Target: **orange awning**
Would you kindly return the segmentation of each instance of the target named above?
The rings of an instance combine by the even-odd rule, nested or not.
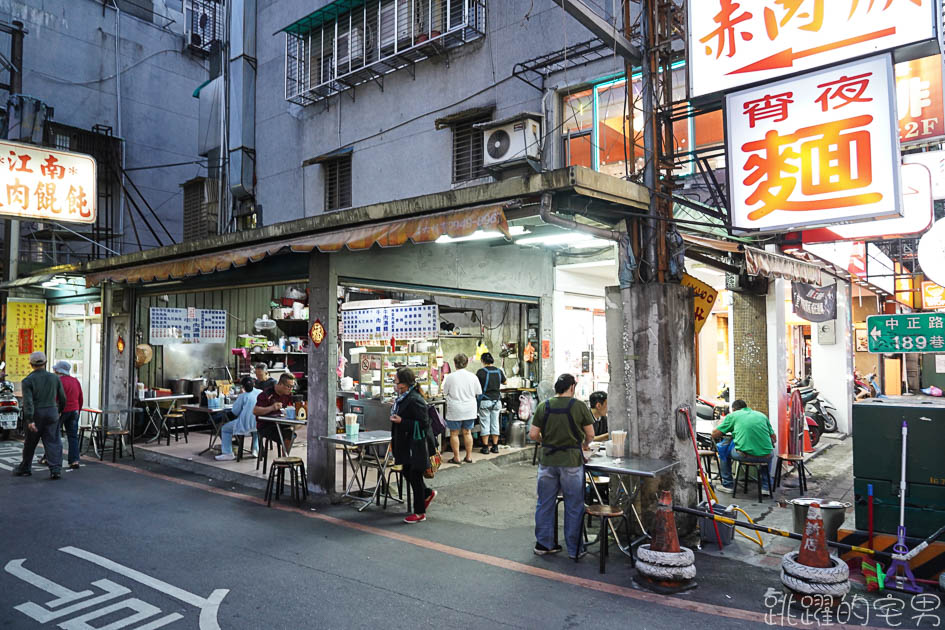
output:
[[[477,230],[502,232],[509,239],[509,229],[502,205],[489,205],[440,213],[418,218],[405,219],[293,238],[282,241],[246,247],[231,251],[217,252],[205,255],[90,274],[86,277],[86,284],[90,287],[105,281],[133,283],[172,280],[223,271],[255,262],[286,250],[299,253],[312,252],[315,248],[322,252],[338,252],[346,248],[352,251],[369,249],[376,244],[381,247],[398,247],[410,241],[416,244],[433,242],[443,234],[455,238],[472,235]]]

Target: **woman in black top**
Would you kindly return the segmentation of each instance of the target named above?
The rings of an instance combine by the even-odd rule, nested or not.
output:
[[[392,450],[396,464],[403,466],[405,476],[411,487],[413,495],[413,513],[407,516],[403,521],[410,524],[424,521],[426,509],[436,496],[436,491],[425,487],[423,472],[430,467],[430,453],[434,452],[435,445],[431,445],[432,439],[426,402],[416,383],[415,375],[409,368],[403,367],[396,371],[394,381],[395,388],[399,395],[393,406],[391,418],[392,426]]]

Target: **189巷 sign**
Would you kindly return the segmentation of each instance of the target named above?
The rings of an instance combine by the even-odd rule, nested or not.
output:
[[[919,314],[882,315],[867,317],[868,350],[873,353],[926,352],[945,352],[945,314],[921,313]]]
[[[94,223],[96,215],[96,163],[92,156],[7,141],[0,141],[0,214],[37,220],[83,223]]]

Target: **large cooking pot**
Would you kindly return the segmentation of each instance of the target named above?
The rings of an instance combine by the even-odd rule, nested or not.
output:
[[[183,395],[189,393],[190,381],[187,379],[176,379],[168,381],[168,386],[172,391],[174,395]]]

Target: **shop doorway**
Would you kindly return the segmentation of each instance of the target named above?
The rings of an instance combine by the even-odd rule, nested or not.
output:
[[[100,303],[52,305],[49,310],[49,319],[48,346],[50,367],[60,360],[68,361],[72,366],[72,373],[81,383],[86,407],[101,408],[100,392],[101,388],[101,314]]]

